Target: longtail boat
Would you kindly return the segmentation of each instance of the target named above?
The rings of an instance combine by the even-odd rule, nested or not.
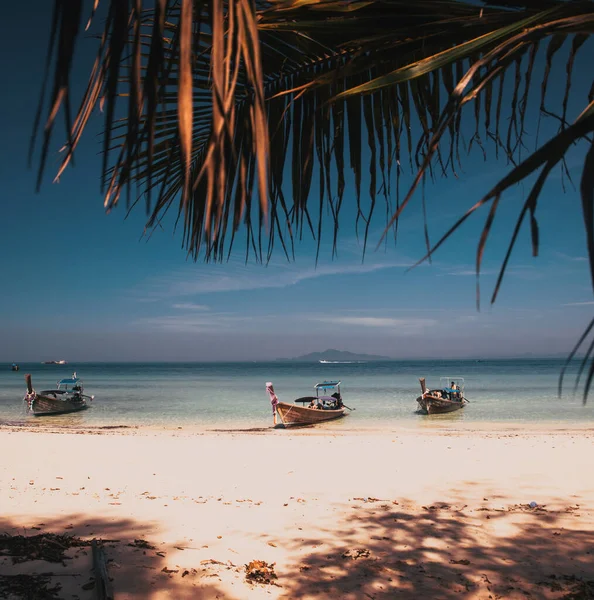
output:
[[[422,412],[429,414],[437,414],[446,413],[458,410],[464,407],[469,402],[464,396],[464,379],[460,377],[440,377],[441,384],[441,388],[428,389],[425,382],[425,378],[419,378],[422,392],[422,395],[417,398],[417,402]]]
[[[267,382],[266,387],[272,406],[274,425],[282,427],[305,426],[332,420],[345,416],[347,408],[343,403],[340,391],[340,381],[325,381],[315,385],[316,396],[307,396],[296,399],[293,403],[280,402],[275,394],[272,382]],[[330,395],[326,395],[331,389],[336,391]],[[280,418],[281,423],[277,423],[277,413]]]
[[[87,401],[93,400],[94,396],[83,395],[84,390],[82,380],[77,377],[75,372],[72,377],[63,379],[58,382],[56,389],[46,390],[36,392],[33,387],[30,374],[25,374],[25,379],[27,387],[27,393],[24,398],[27,412],[35,416],[43,416],[56,415],[76,412],[87,409],[89,405]]]

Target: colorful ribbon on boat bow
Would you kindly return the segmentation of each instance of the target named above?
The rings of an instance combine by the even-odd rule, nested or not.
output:
[[[275,415],[276,411],[276,405],[277,405],[279,401],[274,391],[272,382],[267,382],[266,385],[266,389],[270,397],[270,399],[272,406],[272,414]]]
[[[30,393],[26,393],[25,400],[27,404],[28,409],[32,411],[33,404],[37,396],[35,391],[34,390]]]

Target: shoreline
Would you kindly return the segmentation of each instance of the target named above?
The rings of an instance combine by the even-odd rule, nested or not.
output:
[[[487,421],[449,422],[429,421],[413,424],[406,422],[395,425],[377,424],[376,426],[340,427],[340,421],[329,424],[287,428],[270,426],[252,427],[198,426],[194,424],[169,426],[137,424],[107,424],[87,425],[53,424],[48,420],[38,418],[29,422],[11,421],[0,421],[0,432],[74,433],[96,433],[128,435],[132,433],[202,435],[216,434],[259,435],[267,434],[274,435],[279,433],[299,435],[326,436],[354,436],[367,435],[380,436],[409,435],[463,435],[476,433],[503,434],[511,433],[540,435],[545,434],[567,434],[578,433],[594,434],[594,422],[523,422]]]

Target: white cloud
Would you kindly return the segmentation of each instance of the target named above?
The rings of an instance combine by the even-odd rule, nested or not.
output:
[[[172,304],[172,308],[180,310],[205,311],[209,311],[209,307],[205,305],[198,304],[192,303],[180,303],[176,304]]]
[[[225,312],[201,314],[197,313],[192,313],[164,315],[139,319],[133,324],[143,329],[177,332],[218,332],[227,331],[237,333],[241,331],[249,331],[266,329],[275,331],[296,330],[302,331],[307,329],[312,321],[320,324],[316,330],[321,331],[324,324],[331,326],[339,325],[360,329],[377,329],[392,330],[393,332],[410,334],[426,332],[427,328],[436,326],[440,321],[432,318],[396,318],[388,316],[350,316],[348,314],[332,315],[305,313],[296,313],[291,316],[290,322],[287,322],[285,314],[264,314]]]
[[[512,276],[531,280],[541,278],[542,276],[541,272],[531,265],[512,265],[507,267],[504,276]],[[443,275],[452,276],[476,276],[476,267],[460,266],[462,267],[449,267],[450,270]],[[500,268],[481,268],[479,275],[481,277],[486,277],[498,275],[500,272]]]
[[[568,303],[563,304],[563,306],[583,306],[594,305],[594,301],[586,301],[582,302],[578,302]]]
[[[413,330],[424,330],[425,328],[435,326],[438,322],[437,320],[420,318],[405,319],[385,317],[360,317],[338,316],[312,316],[308,319],[322,322],[336,324],[354,326],[378,328],[386,328],[410,331]]]
[[[134,325],[139,326],[143,329],[159,330],[164,331],[189,333],[192,332],[218,332],[224,330],[234,330],[243,323],[252,323],[255,318],[238,316],[232,313],[220,313],[210,314],[202,316],[184,315],[168,315],[144,318],[135,321]]]
[[[474,323],[478,321],[479,317],[476,315],[462,315],[458,317],[456,317],[456,322],[461,323]]]
[[[585,262],[589,259],[585,256],[573,256],[560,252],[556,251],[552,254],[560,258],[568,261],[577,262]]]
[[[170,298],[222,292],[242,291],[266,288],[282,288],[296,285],[303,281],[324,277],[364,274],[384,270],[409,267],[411,262],[393,261],[392,262],[356,263],[343,264],[333,263],[325,265],[300,267],[293,263],[272,263],[267,266],[259,265],[245,265],[241,263],[227,263],[223,265],[210,265],[194,266],[191,272],[185,269],[164,277],[147,282],[148,290],[142,295],[155,298]]]

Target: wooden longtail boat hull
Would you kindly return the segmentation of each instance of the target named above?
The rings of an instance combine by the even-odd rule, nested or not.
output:
[[[36,394],[32,402],[28,401],[26,402],[29,413],[35,416],[45,416],[65,414],[84,410],[89,407],[84,397],[75,398],[61,399],[41,394]]]
[[[342,408],[334,410],[313,409],[283,402],[279,402],[276,406],[276,410],[284,427],[299,426],[310,425],[336,419],[345,416],[346,409]]]
[[[27,389],[27,393],[24,399],[25,405],[28,413],[37,416],[45,416],[58,415],[76,412],[84,410],[89,407],[87,400],[92,400],[94,396],[88,396],[83,394],[82,382],[76,376],[75,372],[72,379],[63,379],[58,382],[58,388],[53,390],[44,390],[38,393],[33,388],[30,374],[26,374],[25,378]],[[69,385],[73,385],[72,389],[67,389]],[[65,388],[59,389],[63,384]]]
[[[427,412],[427,414],[439,414],[451,412],[461,409],[465,406],[466,402],[462,401],[454,401],[433,396],[427,395],[417,397],[417,401],[421,409]]]

